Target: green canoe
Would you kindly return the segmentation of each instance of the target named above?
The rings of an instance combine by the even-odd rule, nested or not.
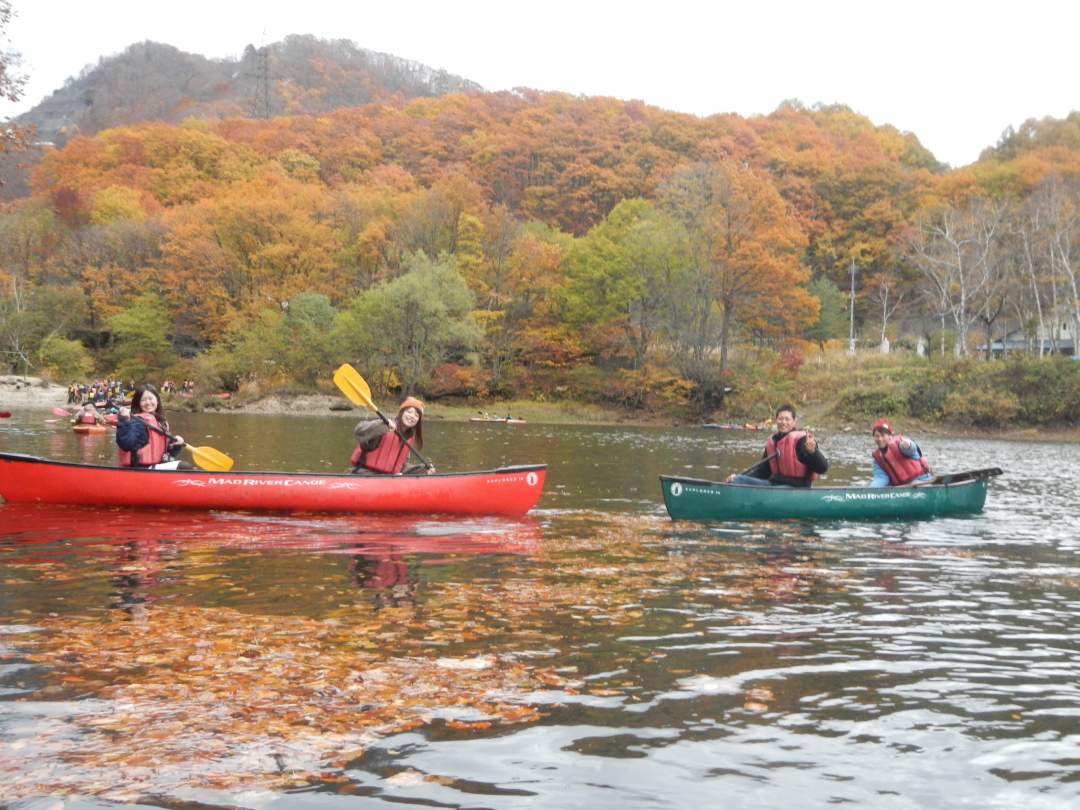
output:
[[[866,519],[911,519],[981,512],[987,493],[987,478],[971,476],[960,481],[900,487],[831,487],[801,488],[737,485],[683,477],[660,476],[665,506],[673,520],[764,520],[794,518],[861,520]]]

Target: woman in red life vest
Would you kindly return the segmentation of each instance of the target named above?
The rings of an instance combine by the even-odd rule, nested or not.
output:
[[[726,482],[737,484],[809,487],[815,478],[827,472],[828,461],[818,446],[813,432],[796,430],[796,411],[791,405],[782,405],[775,413],[776,433],[767,441],[761,462],[747,473],[729,476]]]
[[[912,483],[932,480],[933,476],[929,465],[917,444],[909,438],[893,434],[893,427],[887,419],[880,419],[872,426],[872,437],[876,448],[872,453],[874,468],[870,487],[900,486]]]
[[[423,441],[422,431],[423,403],[414,397],[407,397],[400,405],[396,418],[388,420],[389,424],[378,418],[360,421],[354,430],[357,447],[350,460],[353,474],[394,474],[418,472],[425,469],[423,465],[414,465],[406,469],[411,447],[418,451],[422,449]],[[434,466],[426,470],[434,473]]]
[[[170,430],[161,405],[160,399],[154,386],[147,384],[136,389],[130,407],[125,406],[120,409],[117,426],[118,462],[120,466],[172,470],[185,470],[194,469],[192,465],[172,457],[184,445],[182,436],[169,436]]]

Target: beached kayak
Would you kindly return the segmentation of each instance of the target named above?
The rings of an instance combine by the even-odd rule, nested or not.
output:
[[[260,472],[163,471],[58,462],[27,455],[0,452],[0,495],[8,502],[60,503],[111,506],[229,510],[522,516],[531,509],[541,496],[547,465],[515,466],[486,471],[402,476],[366,476],[343,474]]]
[[[791,518],[824,519],[916,519],[942,515],[976,513],[982,510],[987,492],[987,478],[969,478],[951,483],[931,484],[903,487],[827,487],[799,488],[737,485],[690,478],[661,476],[662,493],[669,515],[674,519],[697,520],[765,520]]]

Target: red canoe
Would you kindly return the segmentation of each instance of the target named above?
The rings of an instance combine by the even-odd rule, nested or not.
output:
[[[57,462],[22,454],[0,453],[0,495],[8,502],[62,503],[110,506],[231,510],[522,516],[540,499],[547,465],[516,466],[487,471],[407,476],[362,476],[342,474],[255,472],[163,471]]]

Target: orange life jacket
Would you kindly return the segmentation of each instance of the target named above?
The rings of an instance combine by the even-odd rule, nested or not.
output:
[[[919,477],[930,472],[930,468],[925,458],[913,459],[903,454],[899,447],[899,437],[891,437],[884,452],[876,448],[872,454],[875,461],[879,464],[889,477],[890,485],[895,486],[907,484]]]
[[[807,432],[793,430],[782,436],[778,444],[771,436],[766,444],[766,455],[771,456],[775,455],[769,462],[771,471],[773,476],[781,476],[792,479],[816,480],[817,474],[811,471],[798,459],[796,447],[798,441],[805,436]]]

